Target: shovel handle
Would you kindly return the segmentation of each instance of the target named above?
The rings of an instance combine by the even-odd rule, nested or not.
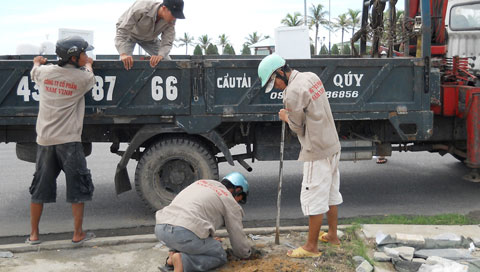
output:
[[[285,133],[286,125],[284,121],[282,121],[281,141],[280,144],[280,155],[279,176],[278,192],[277,197],[277,210],[275,240],[275,244],[279,245],[279,236],[280,216],[281,198],[281,194],[283,175],[283,163],[284,149]]]

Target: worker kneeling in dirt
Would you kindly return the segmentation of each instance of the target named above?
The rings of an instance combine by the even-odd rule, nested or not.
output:
[[[243,230],[242,220],[244,213],[239,203],[246,203],[248,192],[248,183],[244,176],[236,171],[224,177],[221,182],[210,180],[199,180],[190,185],[180,192],[173,200],[170,205],[156,212],[156,222],[155,233],[157,238],[165,243],[170,250],[165,266],[165,270],[184,271],[208,271],[221,266],[227,262],[227,255],[220,242],[213,237],[216,230],[224,224],[228,232],[234,255],[242,259],[251,257],[251,246]]]

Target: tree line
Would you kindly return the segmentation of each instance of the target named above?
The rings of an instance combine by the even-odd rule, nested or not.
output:
[[[311,4],[307,18],[307,26],[315,31],[314,40],[311,39],[311,51],[312,55],[322,55],[331,54],[335,55],[342,54],[351,54],[351,48],[349,44],[344,44],[345,34],[351,33],[352,38],[355,33],[355,29],[360,26],[361,18],[361,11],[350,9],[345,13],[339,15],[331,21],[328,20],[328,13],[322,4]],[[185,47],[185,54],[188,55],[188,48],[195,45],[193,55],[219,55],[220,53],[224,55],[237,55],[232,45],[227,34],[221,34],[215,41],[206,34],[199,37],[195,41],[195,37],[185,32],[182,38],[176,39],[177,47]],[[246,37],[240,55],[252,55],[249,46],[269,37],[268,35],[262,35],[257,32],[253,32]],[[281,24],[292,27],[304,25],[304,19],[300,12],[295,12],[292,14],[288,13],[281,21]],[[330,47],[325,42],[325,35],[321,40],[319,34],[322,28],[333,33],[341,32],[341,43],[340,47],[336,44]],[[394,28],[400,30],[396,33],[401,33],[403,17],[403,11],[397,11],[394,24]],[[382,43],[386,43],[389,39],[387,30],[382,35]],[[387,21],[388,16],[388,12],[385,12],[383,21]],[[396,41],[402,38],[394,37],[389,37]],[[321,47],[318,51],[318,42],[320,41]],[[385,30],[390,28],[388,22]],[[221,53],[217,46],[221,47]]]

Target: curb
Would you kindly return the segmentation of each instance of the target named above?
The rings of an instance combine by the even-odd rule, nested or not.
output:
[[[158,240],[154,234],[147,234],[145,235],[115,236],[116,237],[97,237],[91,240],[85,242],[79,245],[72,244],[71,240],[47,241],[37,245],[29,245],[24,243],[18,244],[12,244],[0,245],[0,251],[9,251],[13,253],[21,253],[45,250],[73,249],[77,248],[88,247],[112,246],[135,243],[158,243]],[[275,233],[276,229],[275,227],[270,227],[266,228],[248,228],[244,229],[245,234],[264,235]],[[293,232],[308,232],[308,226],[292,226],[290,227],[280,227],[280,233]],[[228,232],[223,229],[216,232],[214,236],[221,237],[228,237]],[[352,225],[339,225],[337,229],[344,229]],[[327,225],[321,228],[327,230]]]

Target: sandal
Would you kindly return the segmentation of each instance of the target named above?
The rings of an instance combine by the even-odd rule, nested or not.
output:
[[[86,232],[86,233],[85,237],[81,240],[77,241],[73,241],[72,239],[71,243],[72,241],[72,244],[76,245],[80,245],[87,241],[92,239],[96,237],[94,233],[92,232]]]
[[[324,243],[329,243],[330,245],[337,246],[338,246],[339,248],[340,244],[336,244],[330,243],[330,242],[327,238],[326,240],[326,235],[328,235],[328,232],[321,231],[319,234],[319,238],[318,240]]]
[[[33,245],[37,245],[41,243],[41,240],[30,240],[30,238],[28,237],[25,242],[26,244]]]
[[[296,258],[311,258],[318,257],[322,256],[322,252],[318,252],[316,253],[307,251],[301,247],[299,247],[290,252],[287,252],[287,256],[289,257]]]
[[[376,163],[379,164],[383,164],[387,163],[388,159],[386,158],[380,158],[382,157],[378,158],[377,159]]]

